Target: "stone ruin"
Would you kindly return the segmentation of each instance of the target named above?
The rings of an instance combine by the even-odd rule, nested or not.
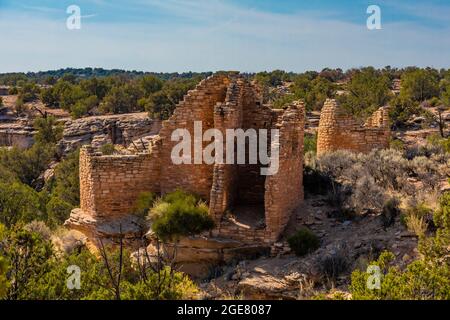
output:
[[[321,114],[318,132],[317,151],[318,155],[339,150],[346,150],[359,153],[368,153],[374,149],[383,149],[389,147],[391,133],[390,128],[389,115],[387,107],[382,107],[366,120],[365,124],[361,125],[353,116],[340,107],[335,100],[327,99],[323,108]]]
[[[114,238],[120,233],[131,239],[141,237],[133,217],[133,208],[137,198],[143,191],[164,194],[180,189],[198,194],[209,203],[210,213],[216,224],[216,228],[202,238],[184,239],[179,245],[187,250],[178,255],[183,262],[196,259],[227,260],[239,252],[247,252],[249,248],[268,248],[280,238],[294,211],[303,201],[303,144],[305,113],[303,103],[293,103],[285,110],[274,110],[262,103],[257,87],[238,73],[218,73],[202,81],[195,89],[190,91],[178,105],[170,119],[163,122],[159,134],[153,137],[146,151],[128,155],[102,155],[91,147],[83,147],[80,153],[80,185],[81,207],[73,211],[66,225],[83,233],[92,242],[99,238]],[[251,165],[209,164],[175,165],[171,159],[171,151],[178,142],[171,141],[172,132],[177,129],[186,129],[193,135],[195,121],[202,121],[203,131],[213,128],[220,129],[225,136],[225,129],[269,129],[279,129],[279,171],[273,176],[260,175],[261,164]],[[203,142],[205,148],[211,142]]]

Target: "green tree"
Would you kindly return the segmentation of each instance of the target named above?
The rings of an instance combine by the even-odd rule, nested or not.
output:
[[[144,96],[147,97],[159,91],[163,88],[164,82],[158,78],[154,76],[145,76],[140,79],[139,80],[139,84],[144,92]]]
[[[89,93],[85,91],[78,85],[68,85],[59,95],[59,97],[60,107],[64,109],[64,110],[71,111],[72,107],[78,102],[89,97]]]
[[[143,94],[141,90],[136,85],[132,84],[126,84],[122,86],[117,86],[112,88],[105,97],[103,101],[100,106],[101,111],[107,113],[128,113],[137,111],[141,111],[138,105],[138,100],[142,98]]]
[[[290,88],[290,94],[282,96],[282,97],[274,101],[274,108],[282,108],[284,107],[293,101],[300,100],[304,101],[307,110],[320,110],[327,98],[334,98],[337,86],[327,79],[320,76],[311,79],[311,75],[306,74],[302,74],[295,77],[293,84]]]
[[[194,88],[199,81],[196,77],[195,79],[182,80],[178,79],[167,81],[164,84],[162,90],[156,92],[148,97],[144,99],[140,99],[139,103],[140,107],[144,109],[149,112],[152,117],[156,117],[162,119],[162,120],[167,119],[171,116],[177,105],[183,98],[186,93]]]
[[[90,78],[92,79],[82,80],[80,83],[80,87],[81,87],[83,91],[87,92],[89,96],[95,96],[99,101],[102,100],[110,89],[110,85],[108,84],[108,80],[106,79]]]
[[[369,67],[357,71],[345,88],[349,93],[338,97],[338,100],[344,108],[354,115],[364,119],[370,115],[379,108],[386,105],[389,101],[391,97],[390,90],[390,82],[389,78],[373,68]]]
[[[0,254],[5,255],[10,262],[10,268],[8,273],[8,277],[10,284],[7,294],[7,299],[16,300],[28,299],[35,288],[34,284],[50,270],[52,263],[53,253],[51,243],[45,240],[39,235],[19,227],[15,227],[9,231],[0,250]]]
[[[16,148],[9,150],[0,150],[0,163],[4,168],[8,168],[9,172],[14,174],[21,182],[30,186],[35,186],[40,175],[47,169],[55,154],[55,147],[47,144],[40,144],[36,143],[30,149],[24,150]]]
[[[21,82],[19,86],[18,95],[19,93],[19,98],[20,98],[25,102],[30,102],[36,100],[40,93],[40,89],[39,88],[35,83],[31,82]]]
[[[57,119],[53,116],[44,117],[35,119],[34,123],[34,127],[37,131],[35,137],[34,136],[35,141],[39,144],[55,144],[62,138],[63,128],[61,124],[57,122]]]
[[[393,98],[390,103],[391,107],[389,111],[391,121],[395,127],[405,127],[409,119],[414,115],[419,115],[423,113],[423,109],[420,107],[419,103],[407,98],[405,98],[402,96],[398,96]]]
[[[49,87],[51,88],[46,88],[41,91],[40,96],[41,101],[47,106],[50,107],[55,107],[59,105],[59,97],[57,96],[55,91],[53,87]]]
[[[53,179],[46,184],[45,194],[48,194],[46,201],[47,222],[49,226],[56,227],[61,225],[69,216],[72,209],[78,206],[80,201],[79,184],[79,150],[70,154],[56,166]]]
[[[0,299],[3,299],[6,295],[9,285],[6,276],[8,269],[7,259],[0,255]]]
[[[18,182],[13,182],[12,184],[0,182],[0,223],[8,227],[13,227],[16,223],[21,222],[25,223],[33,221],[41,215],[43,219],[40,209],[40,202],[39,196],[36,191],[29,187]]]
[[[439,84],[438,75],[436,70],[422,69],[414,69],[405,72],[401,78],[402,82],[402,86],[400,94],[404,99],[410,99],[417,102],[422,102],[437,96],[439,95]]]
[[[23,113],[25,109],[25,104],[22,97],[18,97],[15,103],[15,112],[17,116],[21,116]]]
[[[64,160],[59,163],[55,169],[54,180],[54,184],[51,193],[55,196],[63,200],[73,206],[78,206],[80,202],[79,183],[79,150],[78,150],[68,155]]]
[[[71,114],[72,118],[77,119],[82,117],[88,115],[89,111],[98,106],[98,97],[93,95],[86,98],[80,100],[75,103],[71,108]]]
[[[2,299],[6,296],[9,285],[9,282],[7,278],[7,274],[9,267],[7,259],[2,255],[4,254],[0,253],[0,299]],[[6,229],[0,222],[0,242],[1,244],[6,236]]]
[[[275,70],[271,72],[261,72],[257,74],[256,74],[255,78],[258,83],[263,86],[270,87],[276,87],[282,84],[284,80],[285,81],[288,80],[288,76],[285,71],[279,70]]]

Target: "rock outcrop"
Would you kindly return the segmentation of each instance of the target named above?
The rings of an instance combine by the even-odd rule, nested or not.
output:
[[[157,134],[161,127],[161,121],[150,119],[147,113],[136,113],[132,114],[127,114],[104,116],[98,116],[83,118],[75,120],[70,120],[64,123],[64,128],[63,137],[58,146],[61,154],[67,154],[84,145],[91,145],[96,148],[108,143],[128,146],[138,139]]]
[[[21,149],[25,149],[30,147],[34,142],[34,129],[28,122],[24,121],[17,121],[10,123],[0,123],[0,147],[17,147]]]

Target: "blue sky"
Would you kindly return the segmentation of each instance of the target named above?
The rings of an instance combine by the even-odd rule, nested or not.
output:
[[[320,70],[326,67],[350,68],[370,65],[381,67],[388,65],[401,67],[411,65],[450,68],[450,0],[423,1],[415,0],[333,0],[124,0],[72,0],[20,1],[0,0],[0,72],[45,70],[67,67],[96,67],[165,72],[230,70],[253,71],[280,69],[291,71]],[[66,8],[73,3],[81,8],[82,20],[82,30],[67,30],[66,25]],[[369,31],[366,26],[367,7],[374,4],[381,8],[382,29]]]

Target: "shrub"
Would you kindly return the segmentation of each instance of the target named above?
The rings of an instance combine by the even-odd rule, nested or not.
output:
[[[439,171],[439,167],[436,162],[426,157],[417,157],[409,162],[409,167],[412,173],[422,182],[424,187],[428,190],[435,190],[439,185],[435,182],[440,180],[442,177]]]
[[[346,203],[348,199],[351,194],[351,189],[347,186],[339,184],[335,184],[333,188],[329,191],[325,199],[328,204],[336,208],[336,212],[333,213],[333,217],[340,220],[348,220],[354,218],[354,212],[347,207]]]
[[[363,157],[362,164],[369,174],[374,180],[376,184],[385,189],[390,188],[396,190],[400,190],[407,175],[408,165],[408,161],[403,156],[402,152],[391,149],[385,150],[375,150]]]
[[[333,282],[337,280],[340,275],[348,270],[349,266],[348,252],[343,248],[339,248],[324,256],[319,258],[318,263],[318,267],[321,273],[329,280]]]
[[[28,231],[29,232],[38,234],[43,240],[48,241],[51,239],[52,233],[51,231],[44,222],[40,221],[33,221],[24,226],[24,230]]]
[[[115,146],[112,144],[106,144],[102,146],[100,152],[104,155],[113,155],[115,152]]]
[[[436,225],[446,230],[450,230],[450,192],[445,192],[442,196],[440,200],[440,206],[438,210],[436,212],[434,216],[434,220]]]
[[[17,95],[18,93],[18,89],[15,85],[14,87],[10,88],[8,93],[11,95]]]
[[[185,274],[171,270],[168,267],[160,271],[160,274],[153,272],[149,275],[147,281],[141,281],[135,284],[125,282],[123,286],[121,299],[126,300],[171,300],[192,299],[194,295],[198,292],[196,285]]]
[[[60,198],[53,196],[47,204],[46,207],[48,224],[53,228],[63,224],[69,217],[71,210],[75,207]]]
[[[52,195],[57,197],[74,207],[79,205],[80,200],[79,173],[79,150],[78,150],[68,155],[63,161],[61,161],[56,167],[54,173],[54,179],[51,192]]]
[[[0,299],[3,299],[6,295],[9,285],[6,275],[8,270],[8,266],[6,258],[4,258],[0,253]]]
[[[351,168],[354,164],[358,162],[358,156],[352,152],[346,151],[335,151],[337,152],[328,153],[323,155],[317,159],[317,165],[319,170],[330,177],[333,177],[335,180],[341,177],[343,172]]]
[[[154,206],[150,211],[150,217],[152,221],[152,229],[159,238],[165,241],[170,241],[177,240],[182,237],[197,235],[205,231],[211,230],[214,226],[214,222],[209,215],[209,207],[197,197],[191,194],[179,190],[165,196],[159,201]]]
[[[313,135],[305,134],[304,139],[304,153],[311,152],[316,153],[317,151],[317,134]]]
[[[423,236],[427,230],[429,225],[433,224],[433,211],[424,204],[420,203],[415,205],[410,206],[405,212],[405,216],[404,221],[408,229],[413,232],[418,236]]]
[[[139,194],[134,207],[133,210],[134,214],[139,217],[144,218],[148,215],[149,211],[153,206],[156,200],[156,196],[154,193],[150,192],[143,192]]]
[[[358,270],[354,271],[351,278],[351,283],[350,290],[354,299],[380,299],[391,300],[395,299],[408,300],[414,299],[421,300],[450,300],[450,262],[448,254],[448,245],[450,242],[450,230],[448,220],[450,204],[450,193],[446,193],[441,199],[440,206],[435,215],[435,221],[437,228],[436,235],[433,237],[422,236],[419,241],[419,251],[422,259],[409,264],[405,270],[391,266],[395,256],[391,253],[385,252],[373,264],[379,266],[382,272],[381,277],[381,290],[370,290],[367,286],[367,282],[369,278],[369,274]],[[409,215],[418,219],[422,219],[429,213],[429,209],[422,205],[418,205],[409,210]]]
[[[381,277],[381,290],[370,290],[367,285],[370,275],[364,271],[357,270],[352,273],[351,280],[350,291],[354,300],[446,300],[450,299],[450,268],[446,265],[429,264],[424,261],[416,261],[407,266],[406,270],[402,271],[398,268],[390,265],[394,259],[394,254],[386,252],[381,255],[379,259],[371,264],[379,266],[382,272]]]
[[[10,227],[19,222],[29,223],[39,217],[40,211],[40,203],[39,194],[31,188],[18,182],[15,182],[11,184],[7,183],[0,183],[0,223],[3,223],[6,227]]]
[[[450,136],[449,138],[443,139],[441,142],[441,144],[443,148],[446,153],[450,153]]]
[[[55,232],[55,237],[53,237],[52,242],[54,246],[56,252],[64,254],[69,255],[73,253],[75,249],[81,249],[85,241],[83,234],[77,231],[73,230],[69,230],[63,227],[59,227]]]
[[[396,217],[400,215],[400,211],[399,207],[400,203],[398,199],[396,198],[391,198],[385,202],[383,206],[382,213],[381,217],[382,217],[383,226],[385,229],[390,226],[394,224]]]
[[[297,256],[303,256],[307,254],[311,253],[318,249],[320,245],[320,241],[318,237],[310,230],[306,228],[302,228],[295,233],[295,234],[288,238],[288,242],[290,247]]]
[[[403,152],[405,147],[403,141],[402,141],[399,139],[392,139],[390,143],[390,148],[395,150],[398,151]]]
[[[15,105],[15,112],[17,116],[21,116],[25,110],[25,104],[22,98],[20,97],[16,100]]]
[[[16,300],[32,299],[32,292],[37,290],[35,283],[44,276],[51,266],[53,253],[51,243],[43,239],[41,235],[37,233],[28,231],[23,228],[15,226],[7,232],[7,234],[0,247],[0,256],[5,255],[10,262],[10,271],[8,274],[8,279],[11,284],[7,293],[7,299]]]
[[[33,125],[37,132],[34,138],[36,142],[44,144],[55,144],[62,138],[63,128],[61,124],[57,122],[57,119],[53,116],[49,116],[45,118],[38,118],[34,121]]]
[[[415,234],[420,237],[424,235],[427,229],[427,225],[423,217],[420,217],[413,215],[406,217],[406,224],[408,229]]]
[[[383,189],[377,185],[372,177],[368,175],[364,175],[358,179],[356,183],[353,187],[353,191],[350,200],[351,207],[355,210],[360,214],[367,210],[380,211],[385,203],[385,194]]]

